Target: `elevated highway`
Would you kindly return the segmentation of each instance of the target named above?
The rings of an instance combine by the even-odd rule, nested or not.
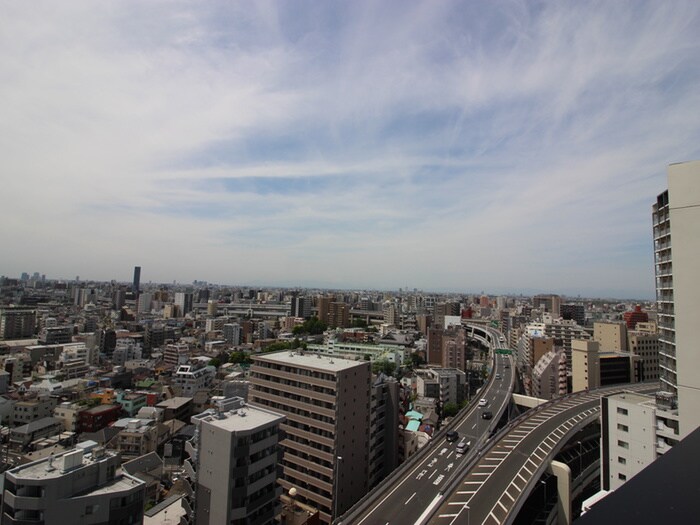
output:
[[[536,407],[524,414],[498,433],[481,453],[470,461],[460,477],[443,489],[444,496],[434,511],[425,516],[419,523],[429,523],[434,525],[473,524],[496,525],[512,523],[521,507],[555,456],[569,439],[581,429],[598,418],[601,396],[627,391],[652,391],[650,384],[637,384],[612,387],[570,395]]]
[[[486,442],[501,416],[508,407],[514,383],[514,367],[510,356],[493,353],[493,368],[489,380],[475,400],[466,408],[426,446],[417,453],[381,484],[335,522],[345,525],[401,525],[412,524],[423,520],[442,498],[441,491],[453,481],[476,456],[479,450]],[[502,346],[502,333],[489,328],[479,335],[494,350]],[[470,443],[469,450],[463,455],[457,453],[457,445],[463,440]],[[460,435],[456,441],[448,442],[445,435],[448,430],[455,430]],[[479,406],[478,399],[486,399],[486,406]],[[487,419],[483,417],[488,411],[492,417]]]

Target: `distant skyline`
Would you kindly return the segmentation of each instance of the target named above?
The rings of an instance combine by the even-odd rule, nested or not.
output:
[[[22,271],[130,282],[135,264],[143,268],[141,282],[193,282],[369,289],[482,290],[495,294],[552,292],[576,297],[654,298],[651,205],[666,185],[667,164],[700,158],[700,38],[700,3],[694,1],[550,3],[522,1],[468,2],[88,2],[0,2],[0,96],[3,104],[0,134],[2,206],[0,274],[18,278]]]

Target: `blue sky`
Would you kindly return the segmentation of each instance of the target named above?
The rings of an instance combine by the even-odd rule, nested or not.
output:
[[[48,276],[129,280],[134,264],[143,266],[142,280],[284,285],[481,291],[653,297],[650,209],[655,198],[666,186],[666,168],[669,163],[700,158],[700,6],[699,2],[448,2],[0,2],[0,82],[3,209],[0,274],[40,271]]]

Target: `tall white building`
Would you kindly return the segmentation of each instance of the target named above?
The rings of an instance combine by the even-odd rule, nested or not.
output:
[[[700,336],[700,278],[698,268],[700,257],[700,160],[670,165],[668,169],[668,190],[659,195],[652,209],[658,318],[659,324],[659,359],[661,386],[663,390],[677,396],[680,419],[680,438],[687,435],[700,425],[700,352],[697,347]]]
[[[192,522],[198,525],[243,523],[251,525],[272,524],[280,509],[278,500],[282,489],[276,484],[281,450],[278,445],[280,438],[279,427],[285,417],[267,409],[249,406],[240,398],[230,398],[217,401],[215,409],[210,409],[192,418],[196,426],[195,438],[186,445],[190,456],[185,468],[194,483],[195,495],[195,518]]]
[[[655,397],[629,392],[601,398],[601,419],[603,427],[601,458],[601,485],[604,490],[615,490],[654,461],[657,457],[666,453],[678,440],[678,411],[673,404],[673,399],[662,395]]]

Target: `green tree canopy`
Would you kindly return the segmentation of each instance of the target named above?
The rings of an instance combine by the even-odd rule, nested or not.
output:
[[[453,417],[457,414],[459,410],[459,406],[457,404],[453,403],[446,403],[443,408],[442,412],[442,416],[445,417]]]

